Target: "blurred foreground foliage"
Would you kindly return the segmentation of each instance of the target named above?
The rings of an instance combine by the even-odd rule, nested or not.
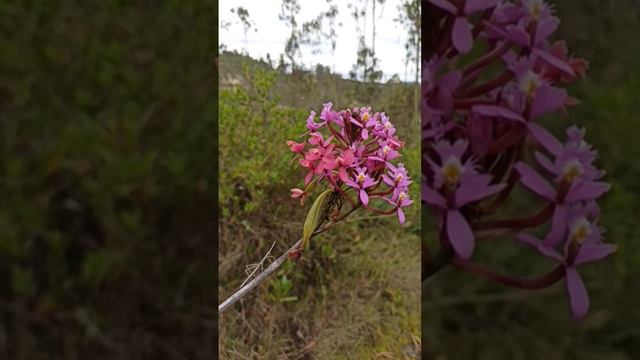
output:
[[[133,2],[64,0],[53,2],[30,1],[4,2],[0,8],[0,239],[0,359],[211,358],[216,331],[210,285],[215,283],[212,259],[213,220],[215,205],[211,183],[214,176],[215,133],[214,29],[215,3],[196,1]]]

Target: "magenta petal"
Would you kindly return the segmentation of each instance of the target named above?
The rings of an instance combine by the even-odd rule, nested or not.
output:
[[[480,11],[487,9],[494,6],[501,1],[499,0],[467,0],[465,4],[465,8],[464,11],[467,15]]]
[[[348,175],[346,170],[344,167],[340,167],[339,170],[339,176],[342,181],[346,183],[350,182],[349,181]]]
[[[540,244],[537,246],[537,250],[546,256],[554,259],[560,261],[558,262],[564,263],[564,257],[553,248],[551,247],[545,246],[544,244]]]
[[[554,17],[549,17],[539,22],[535,34],[535,40],[536,44],[544,43],[544,40],[556,30],[559,24],[559,20]]]
[[[429,2],[438,7],[452,14],[456,14],[457,13],[457,9],[455,5],[446,0],[429,0]]]
[[[571,187],[566,196],[565,199],[566,202],[574,202],[586,200],[590,200],[598,198],[610,189],[610,184],[602,182],[582,182],[580,183],[576,183]]]
[[[522,29],[517,26],[513,25],[507,26],[508,38],[510,40],[516,44],[521,46],[526,47],[530,46],[531,39],[528,33]]]
[[[491,195],[500,191],[507,185],[505,184],[496,184],[496,185],[480,187],[477,188],[467,187],[466,186],[459,188],[456,194],[456,206],[461,207],[471,202],[473,202]]]
[[[368,131],[365,127],[362,131],[362,138],[363,140],[367,140],[368,138]]]
[[[553,215],[551,228],[544,240],[544,245],[549,247],[553,247],[559,244],[563,238],[566,230],[566,210],[564,206],[556,206]]]
[[[530,118],[534,118],[556,110],[563,104],[568,96],[566,90],[552,87],[547,85],[545,86],[541,86],[536,93],[535,97],[532,104]]]
[[[481,115],[495,117],[499,117],[520,122],[525,122],[524,118],[520,115],[506,108],[500,106],[494,105],[476,105],[472,107],[472,111],[473,111]]]
[[[357,126],[362,128],[364,126],[361,123],[352,118],[351,119],[351,123],[355,124]]]
[[[428,187],[423,187],[423,191],[422,192],[421,197],[425,202],[445,208],[447,207],[445,198],[433,188],[426,186]]]
[[[563,60],[556,57],[547,51],[539,49],[533,49],[533,53],[537,55],[545,61],[551,65],[559,69],[572,76],[575,74],[572,68]]]
[[[518,172],[521,176],[521,182],[528,188],[533,191],[540,196],[552,201],[555,201],[556,196],[556,192],[547,181],[532,168],[524,162],[519,162],[515,167]]]
[[[604,258],[616,251],[617,247],[616,245],[608,244],[594,244],[592,245],[586,245],[581,248],[578,253],[573,263],[575,266],[590,262],[596,261]]]
[[[474,249],[474,240],[473,233],[467,221],[458,210],[449,210],[447,214],[447,233],[451,244],[459,257],[466,259],[470,258]]]
[[[457,51],[461,54],[466,54],[472,48],[473,40],[471,30],[471,26],[465,18],[461,17],[456,17],[453,27],[452,36],[452,40],[453,44]]]
[[[400,208],[398,208],[397,212],[400,224],[404,224],[405,222],[405,215],[402,209]]]
[[[364,189],[361,189],[360,192],[359,197],[360,195],[360,199],[364,205],[367,205],[369,201],[369,199],[368,195]]]
[[[521,242],[528,245],[533,247],[536,248],[541,244],[540,240],[533,236],[529,234],[522,232],[518,234],[516,238]]]
[[[462,78],[462,71],[451,71],[441,77],[438,81],[438,86],[444,89],[451,91],[455,89],[459,84]]]
[[[541,145],[554,155],[558,156],[563,151],[563,147],[561,143],[549,132],[544,128],[537,124],[532,122],[528,122],[527,127],[529,131],[535,140]]]
[[[556,174],[555,167],[553,163],[544,155],[541,153],[536,151],[534,155],[538,163],[549,172],[553,174]]]
[[[356,189],[359,189],[360,185],[355,182],[349,179],[348,180],[344,182],[349,186],[350,186]]]
[[[581,319],[587,314],[589,307],[589,299],[587,291],[583,281],[575,268],[569,266],[566,270],[566,282],[568,294],[569,294],[571,307],[574,318]]]
[[[308,185],[312,178],[314,173],[313,171],[309,171],[305,177],[304,180],[305,185]]]

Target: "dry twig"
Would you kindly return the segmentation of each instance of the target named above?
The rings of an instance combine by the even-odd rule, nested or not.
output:
[[[221,313],[230,306],[246,295],[250,291],[265,280],[270,275],[273,273],[287,260],[289,253],[295,250],[300,246],[302,239],[299,239],[288,251],[283,254],[274,261],[263,271],[250,281],[243,286],[218,306],[218,313]],[[352,208],[346,213],[339,218],[320,229],[316,230],[311,236],[312,238],[324,232],[345,218],[359,208],[358,206]]]

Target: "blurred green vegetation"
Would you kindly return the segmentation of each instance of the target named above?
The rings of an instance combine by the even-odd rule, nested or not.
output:
[[[353,214],[348,221],[312,240],[301,264],[287,263],[272,277],[220,316],[220,358],[285,359],[367,359],[382,356],[415,359],[419,353],[420,304],[419,208],[417,204],[407,209],[407,222],[402,227],[395,216],[382,218],[360,211]],[[268,64],[235,53],[225,52],[220,57],[220,176],[219,203],[221,216],[219,246],[219,294],[221,301],[234,292],[246,277],[245,266],[259,262],[275,241],[271,256],[278,257],[301,236],[303,221],[311,202],[302,207],[289,196],[289,189],[301,186],[305,172],[290,161],[293,157],[286,144],[287,139],[301,140],[310,109],[320,113],[324,102],[332,101],[336,109],[358,106],[371,106],[374,111],[385,111],[398,130],[399,136],[407,143],[402,160],[413,177],[419,174],[419,133],[411,130],[418,127],[419,115],[414,106],[415,85],[393,81],[383,84],[368,84],[342,79],[320,67],[312,71],[297,71],[292,74],[277,71]],[[419,195],[419,186],[413,184],[410,194],[416,200]]]
[[[606,180],[612,183],[612,189],[601,201],[601,224],[607,228],[606,241],[617,244],[619,251],[605,261],[580,268],[591,298],[591,311],[583,322],[575,322],[571,317],[567,297],[562,282],[542,291],[520,291],[493,285],[455,269],[446,269],[428,282],[423,293],[423,333],[425,356],[430,359],[577,359],[581,360],[612,359],[628,360],[640,358],[640,314],[638,310],[640,265],[640,164],[637,160],[640,156],[640,116],[638,110],[640,87],[640,45],[634,35],[640,26],[640,6],[632,0],[583,1],[555,1],[557,14],[562,20],[557,38],[566,39],[570,51],[589,60],[590,66],[587,76],[570,87],[568,92],[580,100],[581,104],[569,110],[568,116],[552,115],[542,120],[556,135],[563,136],[565,127],[573,123],[587,128],[586,139],[598,149],[600,155],[599,166],[607,171]],[[477,260],[500,270],[526,275],[540,274],[553,264],[528,250],[505,239],[480,245]],[[525,201],[523,192],[522,203],[514,204],[513,210],[523,214],[535,211],[535,207]],[[433,225],[427,217],[423,226],[430,242],[434,245]]]
[[[216,3],[200,1],[60,1],[51,2],[33,1],[3,2],[0,8],[0,208],[0,359],[137,359],[150,358],[183,359],[209,358],[214,349],[216,331],[211,285],[215,282],[211,248],[216,231],[214,223],[215,200],[211,184],[215,169],[215,84],[214,71]]]

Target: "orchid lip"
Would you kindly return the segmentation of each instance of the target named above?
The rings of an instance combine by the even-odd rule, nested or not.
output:
[[[464,169],[459,159],[454,156],[450,156],[445,162],[442,167],[442,172],[448,184],[452,185],[456,185],[459,181],[460,177],[464,171]]]
[[[539,75],[530,70],[524,74],[520,80],[520,89],[526,94],[528,98],[533,98],[537,90],[541,86],[541,81]]]
[[[571,227],[570,235],[571,241],[576,243],[581,244],[588,238],[592,231],[591,228],[591,224],[586,218],[582,217],[573,223]]]
[[[572,159],[566,163],[562,170],[563,176],[562,174],[562,179],[568,182],[573,182],[576,178],[584,173],[584,169],[582,163],[576,159]]]

